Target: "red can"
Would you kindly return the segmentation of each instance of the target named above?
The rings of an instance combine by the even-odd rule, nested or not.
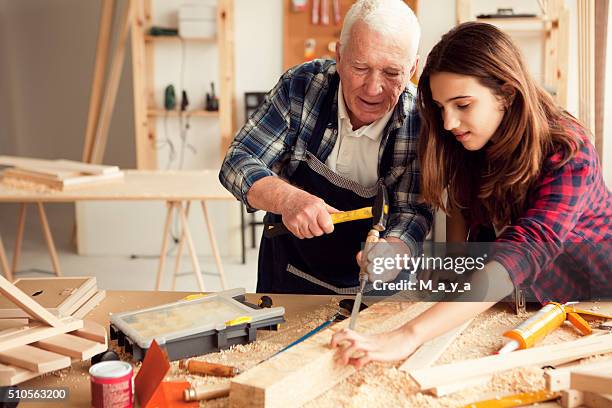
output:
[[[91,406],[95,408],[131,408],[133,405],[133,369],[130,363],[120,361],[104,361],[91,366],[89,371],[91,380]]]

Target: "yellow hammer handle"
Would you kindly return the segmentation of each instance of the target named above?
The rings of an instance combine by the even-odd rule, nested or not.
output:
[[[560,397],[560,393],[543,390],[541,391],[531,392],[525,393],[502,397],[498,399],[485,400],[468,404],[463,408],[508,408],[517,407],[538,402],[542,402],[558,398]]]
[[[371,218],[372,216],[372,207],[365,207],[360,209],[330,214],[333,223],[336,224],[355,220]]]

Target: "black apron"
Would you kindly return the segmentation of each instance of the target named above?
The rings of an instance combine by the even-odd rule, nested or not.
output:
[[[290,233],[270,238],[262,237],[259,254],[257,292],[262,293],[337,294],[353,294],[358,290],[359,267],[355,258],[372,226],[372,218],[336,224],[332,233],[308,239],[299,239]],[[319,117],[308,144],[305,156],[289,179],[291,184],[325,200],[327,204],[341,211],[353,210],[373,205],[380,179],[375,186],[364,187],[335,173],[315,156],[320,146],[325,130],[331,126],[330,120],[339,80],[337,74],[330,81],[330,85],[321,108]],[[391,164],[395,135],[394,131],[387,142],[379,168],[379,174],[386,174]],[[264,219],[266,223],[282,222],[282,216],[268,212]]]

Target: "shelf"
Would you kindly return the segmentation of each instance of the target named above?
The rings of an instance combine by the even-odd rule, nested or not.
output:
[[[149,109],[147,112],[147,116],[151,117],[158,116],[179,116],[182,112],[185,116],[198,117],[218,117],[220,112],[216,111],[196,110],[190,110],[183,112],[176,110],[168,111],[161,109]]]
[[[494,25],[503,30],[510,32],[541,32],[549,30],[549,20],[541,16],[534,17],[519,17],[497,18],[476,18],[477,21]]]
[[[188,42],[211,43],[217,43],[217,37],[209,38],[185,38],[178,36],[164,36],[160,35],[158,36],[148,35],[144,36],[146,42],[171,42],[184,41]]]

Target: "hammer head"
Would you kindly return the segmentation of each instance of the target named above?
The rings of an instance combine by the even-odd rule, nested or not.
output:
[[[373,220],[373,224],[372,228],[380,232],[385,230],[387,222],[388,216],[388,196],[386,187],[380,182],[374,204],[372,208]]]

